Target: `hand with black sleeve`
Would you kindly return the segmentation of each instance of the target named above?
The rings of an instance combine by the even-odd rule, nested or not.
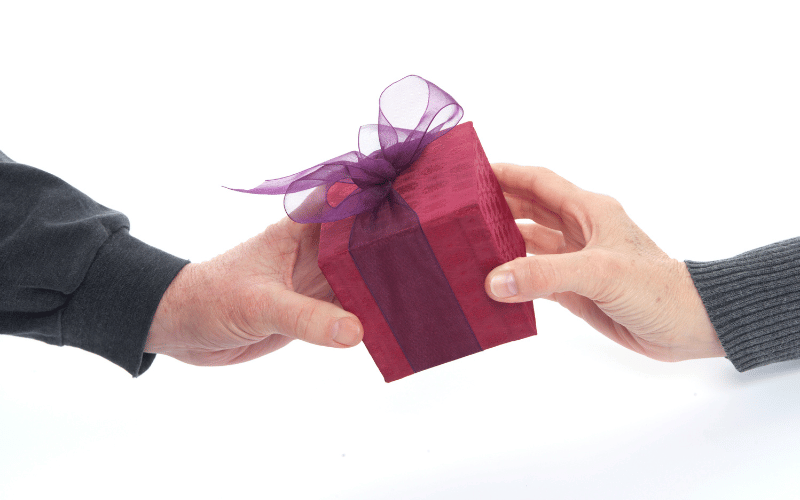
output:
[[[73,346],[103,356],[137,377],[151,365],[156,353],[167,354],[185,362],[202,365],[224,365],[250,360],[279,348],[296,338],[329,347],[348,347],[359,343],[364,331],[356,317],[335,305],[335,298],[316,264],[318,225],[302,226],[286,219],[270,227],[260,235],[209,262],[193,264],[147,245],[129,234],[129,220],[120,213],[100,205],[59,178],[29,166],[16,163],[0,152],[0,333],[30,338],[51,344]]]

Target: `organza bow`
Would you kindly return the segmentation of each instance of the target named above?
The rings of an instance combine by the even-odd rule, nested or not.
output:
[[[284,208],[291,219],[299,223],[330,222],[377,208],[391,194],[393,181],[416,160],[428,144],[454,127],[463,116],[463,109],[451,96],[432,83],[418,76],[410,75],[392,84],[383,91],[379,99],[378,124],[362,126],[359,131],[359,151],[353,151],[287,177],[264,181],[261,185],[249,190],[235,189],[242,192],[273,195],[284,194]],[[331,205],[327,191],[337,183],[355,184],[357,188],[338,204]]]

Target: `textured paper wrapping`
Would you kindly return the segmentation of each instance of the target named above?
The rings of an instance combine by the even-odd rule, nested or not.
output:
[[[532,303],[504,304],[491,300],[484,290],[484,279],[495,266],[525,255],[525,245],[482,148],[471,122],[466,122],[429,144],[417,161],[395,181],[394,187],[417,214],[425,234],[480,346],[484,349],[537,334]],[[348,242],[354,217],[322,224],[319,258],[319,266],[345,309],[357,315],[365,328],[364,343],[387,383],[415,373],[402,349],[361,277],[348,251]],[[434,330],[420,333],[415,348],[436,354],[437,365],[464,356],[450,351],[449,340],[439,337]],[[334,202],[338,192],[333,188],[329,196]],[[375,242],[376,253],[386,241]]]

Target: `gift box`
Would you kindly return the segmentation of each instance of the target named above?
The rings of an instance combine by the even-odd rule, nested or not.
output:
[[[490,300],[483,287],[487,274],[498,265],[525,255],[524,242],[471,123],[458,124],[464,111],[451,96],[427,80],[411,74],[387,87],[379,98],[378,124],[360,127],[358,149],[287,177],[264,181],[260,186],[242,192],[283,196],[287,215],[298,223],[322,223],[318,264],[344,308],[358,316],[364,327],[364,343],[387,382],[502,344],[537,334],[532,303],[506,304]]]
[[[505,343],[537,334],[532,303],[504,304],[490,299],[485,292],[484,283],[487,274],[498,265],[526,255],[525,245],[471,122],[466,122],[455,127],[429,144],[415,162],[396,178],[392,186],[416,214],[425,236],[457,303],[464,318],[454,318],[452,313],[419,313],[419,305],[392,304],[397,308],[391,321],[395,331],[390,326],[386,311],[376,301],[351,253],[350,241],[356,216],[322,224],[318,264],[344,308],[358,316],[364,327],[364,343],[386,381],[390,382],[429,368]],[[359,252],[370,254],[377,264],[373,272],[380,272],[381,260],[391,248],[403,247],[404,229],[391,233],[376,224],[366,241],[359,244]],[[434,301],[442,295],[441,284],[430,285],[430,276],[418,276],[412,271],[407,275],[390,277],[386,281],[414,297],[427,293],[430,287],[436,288]],[[356,186],[339,183],[328,190],[328,202],[335,207]],[[394,264],[414,268],[414,255],[402,257],[410,260]],[[465,320],[468,327],[444,329]]]

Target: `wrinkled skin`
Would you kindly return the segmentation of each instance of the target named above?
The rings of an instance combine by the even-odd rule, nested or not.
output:
[[[324,346],[341,348],[356,345],[362,340],[363,329],[357,318],[341,308],[317,264],[320,225],[316,224],[299,224],[285,218],[250,240],[207,262],[187,265],[177,276],[161,300],[148,336],[145,352],[166,354],[187,363],[199,365],[225,365],[249,361],[279,349],[296,339]]]
[[[505,302],[518,302],[541,298],[554,300],[606,336],[625,347],[656,360],[669,361],[724,356],[724,351],[684,263],[669,257],[632,221],[615,199],[583,190],[547,169],[496,163],[493,168],[515,218],[534,222],[517,222],[531,256],[516,259],[495,269],[488,275],[485,283],[487,292],[493,299]]]

